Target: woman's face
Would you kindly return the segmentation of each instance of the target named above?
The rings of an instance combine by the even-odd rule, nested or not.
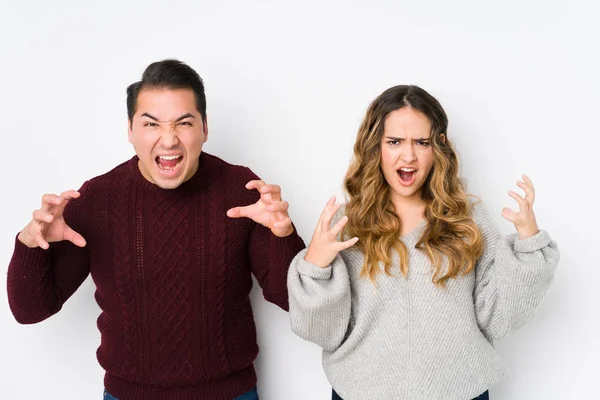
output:
[[[381,168],[385,178],[392,190],[391,194],[393,202],[416,199],[420,199],[421,190],[433,166],[434,156],[431,141],[431,122],[424,114],[409,107],[403,107],[388,114],[384,123],[384,130],[381,140]]]

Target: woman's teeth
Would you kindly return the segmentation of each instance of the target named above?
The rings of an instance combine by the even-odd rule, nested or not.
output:
[[[401,180],[407,182],[411,181],[413,179],[415,172],[416,174],[416,169],[412,168],[401,168],[397,171],[400,178]]]

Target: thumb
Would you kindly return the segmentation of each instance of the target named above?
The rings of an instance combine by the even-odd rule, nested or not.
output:
[[[502,216],[509,221],[513,223],[516,221],[518,213],[514,211],[509,208],[503,208],[502,212]]]
[[[65,230],[64,236],[64,240],[70,241],[71,242],[77,246],[81,247],[85,247],[86,245],[86,240],[78,233],[69,227],[67,226]]]
[[[250,206],[245,206],[247,207],[238,207],[232,208],[227,211],[227,216],[231,218],[249,217],[250,213]]]

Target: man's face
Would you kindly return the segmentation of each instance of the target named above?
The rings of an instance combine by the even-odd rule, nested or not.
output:
[[[133,117],[133,121],[129,121],[129,140],[132,144],[139,159],[139,168],[143,176],[149,181],[164,189],[173,189],[178,187],[193,176],[198,168],[199,158],[203,145],[207,140],[208,130],[206,123],[197,109],[194,93],[191,89],[144,89],[138,94],[136,111]]]

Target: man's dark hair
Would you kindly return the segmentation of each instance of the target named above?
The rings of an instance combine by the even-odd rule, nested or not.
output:
[[[145,70],[142,76],[142,80],[129,85],[127,89],[127,112],[131,125],[133,122],[133,117],[136,111],[139,93],[144,89],[192,89],[194,93],[196,102],[196,107],[205,122],[206,118],[206,101],[204,84],[201,78],[196,71],[183,62],[173,59],[168,59],[150,64]]]

